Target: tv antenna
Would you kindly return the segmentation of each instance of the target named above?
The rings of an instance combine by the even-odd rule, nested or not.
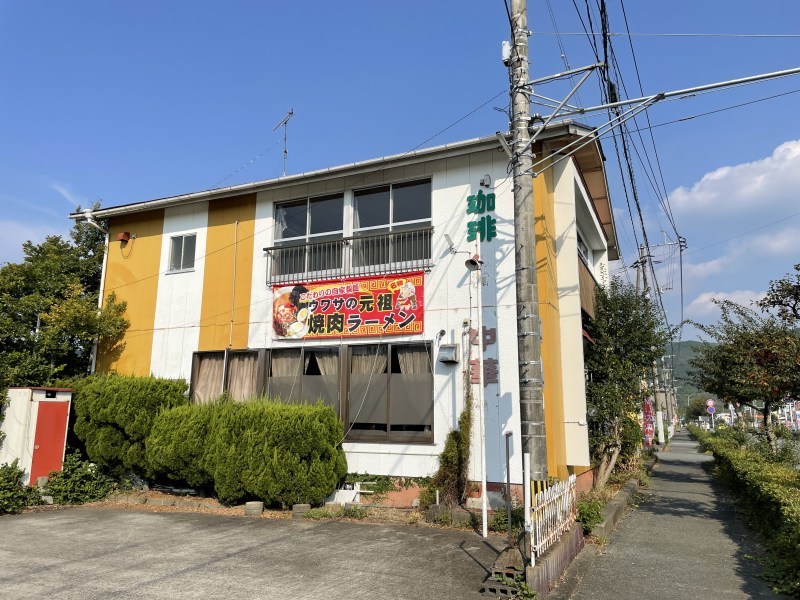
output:
[[[286,177],[286,162],[288,153],[287,146],[287,126],[289,121],[293,115],[293,109],[290,109],[287,114],[275,127],[272,131],[276,131],[278,128],[283,127],[284,137],[283,142],[284,146],[283,153],[283,176]]]

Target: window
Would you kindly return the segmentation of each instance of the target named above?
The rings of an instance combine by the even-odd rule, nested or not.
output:
[[[340,360],[338,348],[289,348],[272,350],[267,385],[267,396],[286,402],[300,402],[313,403],[320,401],[334,408],[338,413],[339,403]]]
[[[188,235],[173,236],[171,239],[169,271],[178,271],[189,270],[194,268],[196,242],[196,234],[186,234]]]
[[[287,202],[276,204],[275,259],[275,275],[309,272],[316,272],[342,268],[343,210],[343,194],[334,195]]]
[[[579,232],[577,234],[577,246],[579,255],[587,265],[591,264],[592,255],[590,250],[588,246]]]
[[[426,259],[430,257],[430,235],[426,232],[413,231],[431,226],[431,182],[428,180],[420,182],[411,182],[354,191],[354,237],[359,238],[354,241],[354,265],[358,267],[363,266]]]
[[[433,438],[433,378],[431,370],[430,348],[428,344],[357,345],[350,348],[350,374],[348,396],[348,411],[349,433],[346,439],[354,441],[430,442]]]
[[[235,401],[243,401],[257,397],[261,394],[259,380],[263,377],[260,371],[265,359],[266,351],[224,351],[194,353],[190,396],[193,403],[202,404],[215,400],[225,393]]]

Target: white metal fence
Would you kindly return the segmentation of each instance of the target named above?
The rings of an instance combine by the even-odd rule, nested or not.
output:
[[[532,554],[534,558],[541,556],[550,546],[560,539],[561,535],[569,529],[576,519],[576,475],[571,475],[567,480],[558,482],[535,495],[531,509],[531,540]]]

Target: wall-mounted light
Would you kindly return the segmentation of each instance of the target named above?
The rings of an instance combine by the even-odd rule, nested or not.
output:
[[[116,236],[116,240],[120,242],[124,243],[128,242],[131,238],[131,236],[130,232],[124,231],[123,232],[119,232]]]
[[[479,184],[481,187],[490,188],[492,184],[492,180],[490,175],[486,174],[480,179]]]

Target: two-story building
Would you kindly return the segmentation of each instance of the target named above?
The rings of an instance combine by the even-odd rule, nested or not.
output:
[[[96,369],[188,380],[192,402],[207,402],[225,392],[238,401],[261,394],[291,402],[326,402],[343,418],[344,442],[349,471],[422,477],[434,473],[448,432],[454,428],[470,389],[476,399],[481,372],[485,407],[485,446],[474,426],[473,457],[485,447],[489,482],[505,480],[504,433],[512,432],[512,479],[521,482],[513,193],[507,158],[496,135],[302,174],[96,210],[92,216],[108,221],[108,246],[103,270],[102,297],[112,293],[126,302],[130,325],[121,348],[97,354]],[[595,280],[604,281],[608,260],[617,258],[615,234],[599,142],[593,141],[573,156],[560,160],[559,148],[592,130],[572,122],[551,125],[538,139],[536,153],[556,163],[534,179],[538,271],[549,475],[561,477],[589,468],[581,313],[591,313]],[[476,253],[483,262],[480,272],[469,271],[464,263]],[[473,460],[472,479],[480,479],[480,461]],[[478,364],[478,344],[482,345],[483,364]],[[478,293],[483,313],[477,318]]]

